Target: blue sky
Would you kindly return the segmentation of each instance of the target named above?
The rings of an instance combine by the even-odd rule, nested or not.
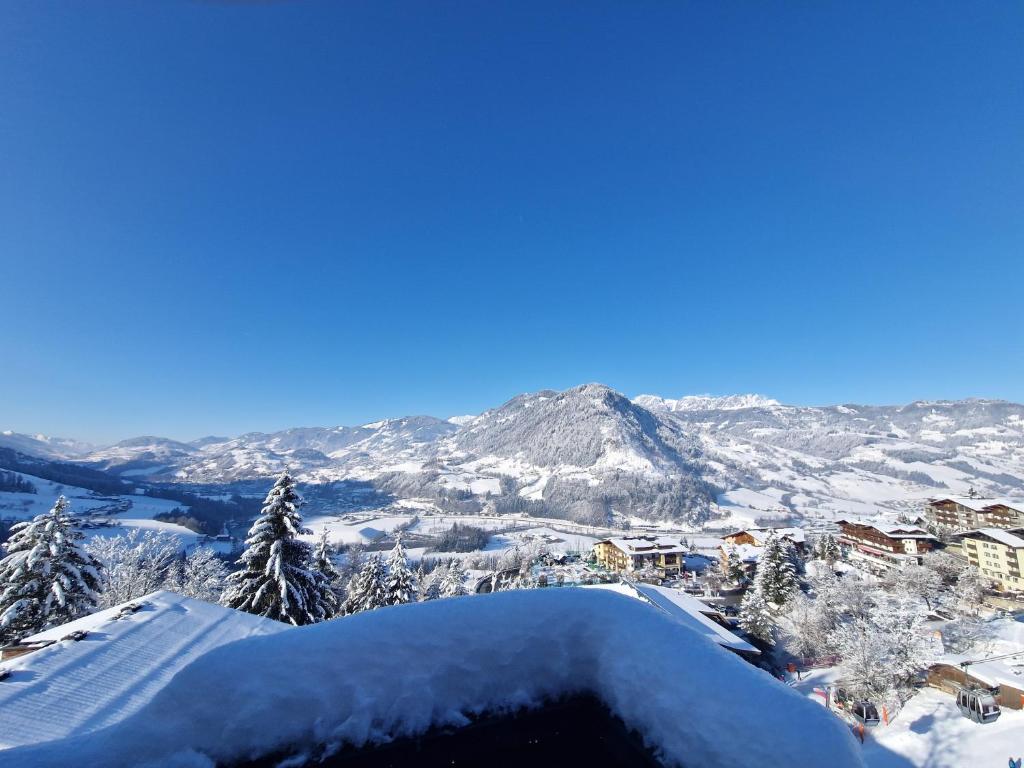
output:
[[[631,394],[760,392],[792,403],[887,402],[979,396],[1024,400],[1024,84],[1024,5],[955,3],[443,2],[11,2],[0,4],[0,296],[4,308],[0,427],[104,441],[144,433],[184,438],[304,425],[348,424],[416,412],[443,416],[480,411],[522,391],[601,381]]]

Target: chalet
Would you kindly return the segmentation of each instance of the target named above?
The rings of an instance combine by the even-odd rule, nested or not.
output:
[[[1024,500],[1014,500],[1003,498],[990,498],[950,496],[931,498],[926,511],[926,516],[929,521],[948,530],[957,531],[964,531],[981,528],[1011,528],[1024,527]]]
[[[630,573],[651,568],[664,577],[680,575],[684,569],[684,556],[687,550],[682,545],[679,540],[668,537],[624,537],[607,539],[596,543],[593,549],[598,564],[610,571]]]
[[[936,547],[938,540],[921,527],[913,525],[874,523],[865,521],[837,520],[840,530],[838,542],[849,560],[865,565],[873,572],[882,573],[894,569],[901,569],[911,563],[920,564],[923,555]]]
[[[107,609],[37,634],[4,649],[0,670],[0,750],[25,744],[53,740],[97,730],[129,716],[151,700],[178,671],[209,650],[241,638],[290,630],[290,625],[161,590],[133,602]]]
[[[956,537],[961,541],[963,554],[971,565],[977,568],[981,575],[995,582],[1001,591],[1016,592],[1024,592],[1024,528],[983,528],[977,530],[965,532]]]
[[[803,529],[795,527],[781,527],[779,528],[752,528],[741,530],[723,537],[725,543],[733,545],[748,545],[756,547],[763,547],[769,535],[773,533],[779,538],[789,541],[797,550],[802,552],[805,546],[806,539]]]

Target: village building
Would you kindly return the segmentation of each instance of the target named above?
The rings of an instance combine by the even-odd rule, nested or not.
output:
[[[733,545],[747,545],[760,548],[764,546],[769,535],[773,533],[779,538],[790,542],[797,551],[801,552],[805,549],[806,537],[803,529],[796,527],[782,527],[778,528],[748,528],[723,536],[723,542]]]
[[[625,582],[626,583],[588,585],[584,589],[602,589],[616,592],[651,605],[719,645],[749,660],[753,660],[760,656],[760,650],[734,632],[732,623],[723,614],[696,598],[677,589],[641,583]]]
[[[653,569],[662,577],[678,576],[683,572],[686,549],[679,540],[668,537],[623,537],[603,540],[596,543],[593,548],[597,563],[609,571],[631,573],[648,569]]]
[[[869,571],[880,574],[895,569],[901,569],[909,564],[921,564],[923,555],[932,550],[939,544],[938,539],[919,526],[899,524],[877,523],[855,520],[837,520],[840,530],[838,541],[847,559],[853,563],[866,566]]]
[[[998,590],[1010,592],[1024,592],[1024,578],[1021,573],[1024,568],[1024,527],[1011,529],[993,528],[984,528],[963,533],[957,536],[961,543],[963,553],[969,564],[977,568],[981,575],[995,582]]]
[[[964,531],[982,528],[1011,528],[1024,527],[1024,500],[1014,500],[1003,498],[983,498],[971,496],[944,496],[930,499],[926,511],[927,520],[947,530],[954,531]]]
[[[0,665],[0,749],[64,738],[100,729],[133,714],[152,699],[180,669],[215,647],[246,637],[288,631],[290,625],[160,590],[132,602],[101,611],[29,637],[3,649]]]

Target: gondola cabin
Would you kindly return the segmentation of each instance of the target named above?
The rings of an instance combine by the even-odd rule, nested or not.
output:
[[[860,723],[866,727],[872,728],[879,725],[880,720],[877,708],[874,704],[868,701],[859,701],[854,704],[851,709],[852,716]]]
[[[1000,717],[1000,708],[991,692],[980,689],[961,689],[957,694],[957,706],[963,716],[979,724],[985,724],[993,722]]]

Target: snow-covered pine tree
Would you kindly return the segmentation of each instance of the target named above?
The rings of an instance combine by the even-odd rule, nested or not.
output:
[[[69,504],[62,495],[49,512],[13,526],[10,538],[3,548],[7,555],[0,561],[0,642],[10,642],[43,630],[48,627],[60,625],[86,614],[95,609],[101,586],[101,565],[81,547],[82,534],[74,529],[74,522],[68,513]]]
[[[385,589],[386,569],[379,553],[374,553],[367,558],[362,570],[349,582],[348,594],[344,607],[344,614],[352,614],[381,607],[386,605],[386,594]]]
[[[385,585],[385,604],[390,605],[403,604],[416,601],[417,588],[414,575],[410,567],[401,539],[401,532],[396,537],[395,545],[390,554],[387,563],[387,575]]]
[[[462,596],[467,594],[464,583],[465,573],[458,558],[453,558],[443,576],[440,583],[440,597],[453,597]]]
[[[766,602],[781,607],[792,596],[798,586],[794,565],[791,558],[790,548],[772,532],[770,532],[758,560],[755,578],[755,586]]]
[[[819,539],[816,556],[830,565],[834,565],[840,558],[841,553],[837,542],[834,536],[830,533],[826,533]]]
[[[734,547],[729,547],[722,560],[722,571],[726,579],[735,584],[740,584],[746,581],[746,571],[737,551]]]
[[[167,585],[170,590],[186,596],[216,604],[222,597],[227,580],[228,570],[212,549],[201,546],[195,548],[187,557],[179,561]]]
[[[295,625],[304,625],[329,619],[337,614],[337,600],[326,578],[314,569],[312,547],[297,536],[310,531],[303,528],[299,508],[301,500],[288,473],[284,471],[268,494],[260,515],[249,531],[245,550],[239,559],[243,567],[229,577],[230,586],[222,601],[227,606]]]
[[[322,530],[314,551],[313,564],[314,569],[326,578],[332,584],[336,583],[340,578],[340,574],[334,563],[331,546],[328,539],[328,531],[326,525]]]
[[[773,629],[774,625],[770,608],[756,584],[746,592],[741,603],[739,614],[739,627],[750,635],[767,643],[773,644]]]

